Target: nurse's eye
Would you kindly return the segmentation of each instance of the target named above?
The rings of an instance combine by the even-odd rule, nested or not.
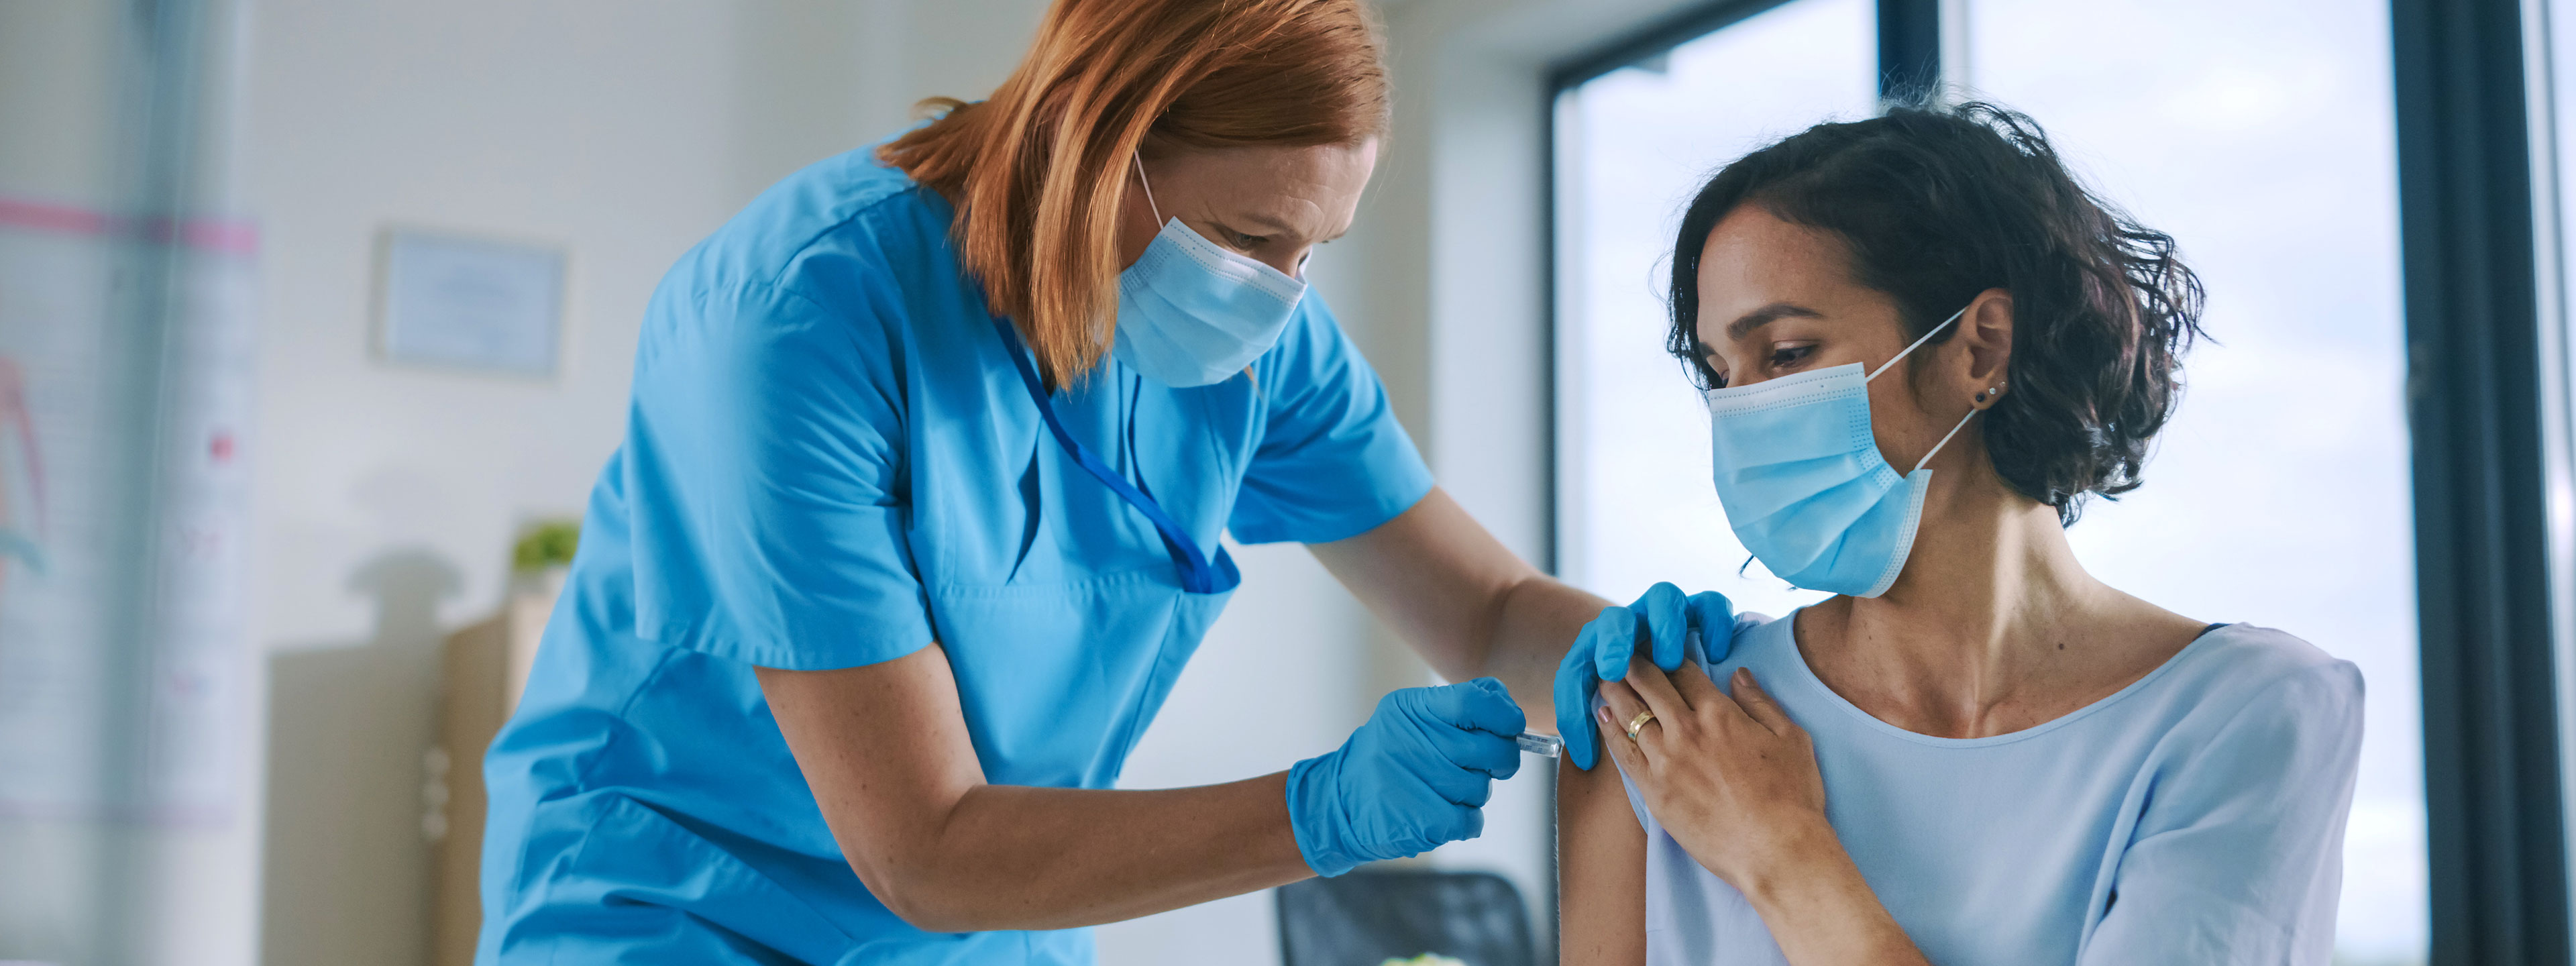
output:
[[[1233,246],[1239,249],[1252,249],[1267,243],[1269,238],[1265,236],[1250,235],[1239,232],[1231,232]]]
[[[1811,356],[1815,348],[1814,344],[1788,344],[1775,347],[1769,359],[1769,365],[1776,369],[1790,368],[1805,360]]]

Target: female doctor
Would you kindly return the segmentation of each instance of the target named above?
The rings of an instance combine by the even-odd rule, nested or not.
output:
[[[1588,689],[1643,641],[1671,668],[1690,625],[1728,626],[1723,599],[1661,587],[1568,649],[1605,602],[1546,578],[1508,552],[1436,488],[1370,370],[1301,277],[1307,253],[1349,227],[1388,112],[1379,43],[1357,0],[1057,0],[1025,61],[997,91],[879,147],[826,160],[781,182],[678,262],[655,293],[639,340],[627,439],[594,488],[580,551],[522,702],[485,762],[490,795],[479,962],[1089,963],[1089,926],[1418,853],[1478,833],[1491,779],[1513,775],[1525,719],[1547,721],[1567,688],[1565,735],[1589,763]],[[1277,774],[1189,790],[1111,791],[1123,761],[1239,579],[1217,535],[1248,542],[1300,541],[1454,685],[1392,692],[1342,748]]]

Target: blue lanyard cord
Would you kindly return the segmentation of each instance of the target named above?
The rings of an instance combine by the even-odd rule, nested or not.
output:
[[[1021,378],[1050,433],[1077,464],[1152,521],[1180,572],[1183,589],[1192,593],[1216,593],[1223,589],[1219,575],[1208,556],[1182,526],[1153,499],[1104,463],[1098,456],[1075,440],[1061,423],[1020,340],[1007,320],[995,317],[994,323]]]

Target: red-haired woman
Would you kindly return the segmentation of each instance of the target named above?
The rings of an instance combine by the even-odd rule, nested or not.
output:
[[[517,713],[490,753],[480,962],[1088,963],[1087,926],[1242,893],[1476,836],[1490,781],[1514,773],[1525,712],[1546,721],[1555,664],[1602,601],[1549,580],[1509,553],[1436,488],[1370,370],[1301,277],[1306,254],[1350,225],[1388,112],[1379,42],[1357,0],[1058,0],[1022,65],[997,91],[881,146],[824,161],[780,183],[678,263],[654,297],[640,337],[627,439],[596,485],[572,575]],[[1218,533],[1246,542],[1299,541],[1456,685],[1393,692],[1343,747],[1280,773],[1197,789],[1110,791],[1124,758],[1238,580]],[[1691,604],[1663,587],[1645,617],[1675,649]]]

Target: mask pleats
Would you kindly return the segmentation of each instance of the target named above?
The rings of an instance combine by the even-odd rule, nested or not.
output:
[[[1909,554],[1916,528],[1920,485],[1912,485],[1879,454],[1871,428],[1866,376],[1860,364],[1848,364],[1705,394],[1711,413],[1712,479],[1735,535],[1775,574],[1799,587],[1860,596],[1879,594]],[[1878,369],[1883,371],[1930,338],[1930,332]],[[1933,333],[1959,318],[1956,313]]]

